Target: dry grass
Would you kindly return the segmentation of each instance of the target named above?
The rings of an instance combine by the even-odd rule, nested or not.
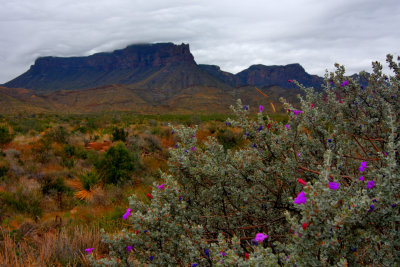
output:
[[[103,253],[107,251],[106,247],[101,241],[100,231],[97,227],[78,226],[67,228],[58,229],[54,227],[49,227],[39,226],[29,222],[22,227],[14,234],[0,228],[0,266],[88,266],[84,256],[86,248],[93,247],[96,252]]]

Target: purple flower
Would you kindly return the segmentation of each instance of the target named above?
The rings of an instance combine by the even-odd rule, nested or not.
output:
[[[262,243],[260,242],[263,242],[264,239],[268,238],[268,235],[261,233],[257,233],[255,238],[254,241]]]
[[[294,204],[301,205],[301,204],[305,204],[307,200],[306,196],[305,195],[304,191],[303,191],[301,192],[300,192],[294,201]]]
[[[225,122],[226,126],[228,126],[232,124],[228,122]]]
[[[126,249],[128,252],[132,250],[134,248],[131,246],[127,246]]]
[[[284,126],[288,129],[291,127],[289,126],[291,125],[287,124]]]
[[[194,263],[190,266],[194,267],[198,266],[198,263]]]
[[[224,257],[227,255],[225,254],[227,253],[223,252],[218,253],[220,254]]]
[[[179,197],[179,201],[182,201],[182,197]]]
[[[156,187],[160,189],[165,189],[164,185],[165,187],[165,184],[162,184]]]
[[[256,148],[257,148],[257,145],[256,144],[252,144],[254,145],[251,147]]]
[[[263,110],[263,106],[261,104],[259,107],[260,112],[264,111]]]
[[[173,135],[175,133],[173,129],[171,133]]]
[[[370,205],[369,213],[370,212],[374,210],[374,205]]]
[[[258,131],[261,131],[263,128],[263,126],[260,126],[258,129]]]
[[[204,251],[207,257],[210,257],[209,250],[208,249],[204,249]]]
[[[91,252],[95,249],[93,248],[88,248],[84,250],[89,254],[91,254]]]
[[[249,137],[249,133],[247,133],[243,134],[247,137]]]
[[[297,115],[302,113],[302,111],[298,110],[293,110],[293,112],[295,115],[296,117]]]
[[[392,205],[393,209],[394,208],[398,205],[395,203],[393,204]]]
[[[343,87],[349,84],[349,83],[346,79],[341,85],[341,87]]]
[[[329,184],[329,188],[333,190],[337,190],[338,189],[340,184],[335,182],[330,182]]]
[[[369,181],[368,182],[367,189],[371,189],[371,188],[375,187],[375,184],[373,180]]]
[[[153,255],[151,256],[149,256],[149,260],[152,261],[153,261],[154,257]]]
[[[359,179],[360,181],[364,181],[365,180],[364,176],[360,176]]]
[[[360,172],[366,171],[365,170],[367,167],[367,162],[361,162],[359,169]]]
[[[247,105],[245,105],[244,108],[246,110],[248,110],[249,109]]]
[[[126,213],[121,217],[125,220],[128,219],[129,215],[130,217],[131,209],[128,208],[126,211]]]
[[[193,151],[196,151],[196,148],[194,146],[190,149]]]

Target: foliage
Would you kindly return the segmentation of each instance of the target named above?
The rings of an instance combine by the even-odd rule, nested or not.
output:
[[[135,161],[137,160],[129,151],[121,141],[115,145],[111,147],[97,163],[96,168],[103,180],[107,184],[117,184],[129,179],[131,175],[135,169]]]
[[[10,132],[8,128],[4,125],[0,125],[0,146],[3,145],[4,145],[12,141],[13,137],[13,136]]]
[[[34,218],[37,216],[41,216],[43,210],[41,206],[41,201],[42,195],[35,191],[25,191],[21,188],[17,188],[19,189],[15,192],[0,192],[0,205],[11,211],[29,214]]]
[[[41,180],[42,194],[45,195],[50,194],[54,192],[60,193],[64,193],[68,192],[68,188],[65,183],[65,181],[62,177],[58,177],[54,178],[50,176],[46,176]]]
[[[96,172],[92,171],[91,172],[87,172],[82,174],[78,176],[79,180],[82,184],[83,189],[88,190],[88,191],[94,188],[100,182],[100,178],[98,174]]]
[[[218,129],[217,135],[217,139],[219,142],[219,143],[223,145],[224,149],[232,149],[239,146],[242,142],[243,140],[242,135],[244,134],[234,133],[230,128],[224,129],[220,128],[222,129]]]
[[[128,132],[125,131],[124,128],[122,128],[114,127],[113,131],[112,132],[112,142],[119,141],[125,142],[127,137],[128,137]]]
[[[148,201],[141,201],[134,194],[130,199],[130,208],[124,216],[128,217],[129,227],[120,235],[104,235],[104,242],[109,244],[111,250],[108,258],[96,261],[92,255],[87,257],[93,265],[132,266],[135,258],[139,265],[220,266],[359,266],[395,266],[400,260],[400,233],[398,229],[400,197],[399,157],[400,66],[389,55],[387,61],[396,76],[386,77],[382,72],[382,67],[378,62],[373,63],[373,74],[369,75],[368,87],[360,86],[359,81],[346,76],[344,67],[338,65],[335,73],[326,74],[322,92],[316,92],[311,88],[305,88],[295,82],[306,94],[300,98],[301,110],[297,110],[283,100],[283,104],[288,113],[288,123],[277,122],[259,112],[255,120],[248,117],[249,108],[239,102],[233,109],[238,119],[228,121],[234,127],[241,127],[249,146],[238,150],[225,150],[213,137],[200,147],[195,137],[197,127],[183,127],[174,130],[180,139],[176,148],[170,151],[170,175],[163,174],[163,184],[154,186],[148,195]],[[257,232],[269,235],[266,240],[253,243]],[[304,194],[303,202],[294,201],[298,196]]]
[[[45,139],[48,139],[54,142],[63,144],[67,142],[67,138],[69,134],[65,129],[64,127],[60,126],[57,127],[52,129],[48,130],[44,136]]]

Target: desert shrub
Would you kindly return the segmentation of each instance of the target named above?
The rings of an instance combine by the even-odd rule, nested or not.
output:
[[[63,147],[63,154],[67,157],[72,157],[76,155],[76,150],[75,146],[68,144]]]
[[[106,184],[117,184],[129,179],[131,175],[135,169],[135,159],[133,156],[122,142],[120,142],[110,148],[99,161],[95,165],[98,172]]]
[[[13,136],[10,132],[7,126],[3,125],[0,125],[0,146],[3,145],[7,144],[11,142],[13,138]]]
[[[0,166],[0,178],[4,176],[8,173],[8,168],[5,166]]]
[[[68,187],[66,186],[64,178],[60,177],[56,177],[46,176],[41,179],[40,179],[42,194],[45,195],[53,195],[56,193],[65,193],[70,191]]]
[[[94,171],[89,171],[91,172],[86,172],[79,175],[78,176],[79,181],[82,183],[83,190],[84,189],[88,191],[89,191],[99,184],[100,180],[100,178],[98,174]]]
[[[0,192],[0,204],[6,208],[10,212],[16,212],[23,213],[31,215],[32,218],[36,218],[36,216],[41,216],[43,211],[41,204],[42,197],[41,194],[35,191],[24,191],[21,187],[15,192]]]
[[[219,142],[219,143],[223,145],[224,149],[231,149],[236,147],[240,145],[242,142],[243,141],[242,134],[239,134],[235,133],[230,129],[229,128],[225,129],[221,128],[222,129],[218,129],[217,134],[217,138]]]
[[[64,127],[60,126],[57,127],[52,129],[48,130],[44,136],[44,138],[46,138],[54,142],[58,143],[63,144],[67,143],[67,138],[69,134],[65,129]]]
[[[384,266],[396,266],[400,260],[400,233],[398,225],[400,210],[400,156],[398,152],[400,144],[400,102],[399,98],[400,78],[400,64],[394,63],[392,57],[388,56],[389,65],[396,76],[388,77],[382,73],[382,65],[373,62],[373,74],[369,75],[368,87],[361,86],[357,79],[346,76],[344,67],[337,65],[336,73],[326,74],[323,90],[317,92],[312,88],[305,88],[295,82],[304,92],[304,96],[299,96],[301,108],[297,109],[282,99],[283,106],[288,112],[288,122],[284,124],[263,115],[261,107],[256,119],[249,118],[250,108],[239,101],[233,109],[237,119],[228,121],[232,126],[241,128],[248,143],[247,147],[235,150],[225,149],[213,137],[201,147],[194,136],[198,128],[184,127],[174,130],[181,139],[176,148],[170,150],[171,157],[169,174],[163,174],[162,182],[155,184],[149,193],[147,201],[142,201],[134,195],[130,197],[130,208],[124,216],[131,226],[116,236],[104,235],[103,241],[111,246],[109,257],[96,263],[92,255],[87,258],[95,265],[133,265],[132,254],[140,265],[181,266]],[[134,250],[126,249],[134,245]]]
[[[119,141],[125,142],[127,137],[128,137],[128,132],[125,131],[124,128],[122,128],[114,127],[112,133],[112,142]]]
[[[40,162],[41,163],[45,163],[49,161],[51,154],[51,140],[47,138],[41,138],[37,143],[33,144],[32,143],[31,151],[36,160]]]

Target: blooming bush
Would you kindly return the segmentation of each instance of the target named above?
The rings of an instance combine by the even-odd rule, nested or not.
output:
[[[395,75],[390,77],[384,76],[380,63],[373,63],[373,72],[368,78],[368,87],[359,84],[359,80],[345,76],[345,67],[337,65],[336,73],[326,74],[322,92],[318,92],[292,81],[305,91],[305,97],[300,97],[300,108],[296,108],[282,100],[289,116],[287,124],[278,123],[263,115],[263,106],[258,107],[259,112],[257,120],[251,120],[248,115],[250,108],[241,104],[240,99],[233,110],[237,118],[228,120],[231,125],[242,129],[247,146],[238,150],[226,150],[212,137],[205,144],[198,144],[195,133],[198,128],[184,127],[173,129],[180,141],[170,152],[170,173],[163,175],[163,185],[158,184],[151,188],[151,198],[144,202],[134,196],[130,197],[130,206],[123,218],[127,220],[127,229],[120,235],[114,236],[104,235],[104,241],[111,246],[109,258],[96,260],[96,252],[87,256],[93,265],[131,266],[144,264],[166,266],[290,266],[375,265],[392,266],[400,262],[399,207],[400,202],[399,159],[399,111],[400,67],[389,54],[387,61]]]

